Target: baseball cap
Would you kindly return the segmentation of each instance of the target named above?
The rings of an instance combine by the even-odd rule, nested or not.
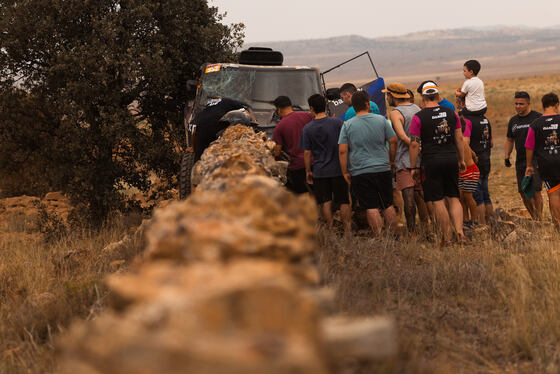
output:
[[[428,95],[435,94],[439,93],[438,87],[436,83],[432,81],[426,81],[421,85],[420,92],[423,95]]]
[[[388,85],[386,89],[382,90],[383,93],[388,93],[395,98],[405,99],[409,99],[411,97],[410,96],[407,89],[403,84],[396,82]]]

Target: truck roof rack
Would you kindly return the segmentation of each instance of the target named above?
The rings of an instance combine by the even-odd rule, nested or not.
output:
[[[240,53],[239,64],[252,65],[277,66],[281,66],[283,63],[283,56],[281,52],[275,51],[271,48],[261,47],[251,47],[247,50],[245,50]]]

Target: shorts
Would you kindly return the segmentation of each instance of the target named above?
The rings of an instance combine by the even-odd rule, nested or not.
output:
[[[479,157],[477,165],[477,166],[479,170],[481,178],[482,177],[486,176],[486,177],[490,174],[491,168],[491,162],[489,156],[490,155],[484,154],[480,156],[476,155]]]
[[[473,193],[477,190],[479,178],[480,178],[480,173],[478,168],[475,163],[467,168],[464,172],[460,173],[459,176],[458,186],[460,190]]]
[[[360,205],[364,209],[377,209],[384,210],[393,205],[392,175],[390,171],[374,173],[368,173],[352,176],[351,180],[352,188]]]
[[[342,175],[337,177],[317,178],[313,178],[314,194],[319,205],[333,200],[335,204],[349,204],[349,193],[348,184]]]
[[[516,166],[516,172],[518,188],[518,193],[523,193],[521,185],[523,179],[525,175],[526,167],[526,162],[521,163],[516,163],[515,168]],[[542,191],[542,182],[535,162],[534,164],[535,168],[535,172],[533,175],[533,186],[534,190],[538,192]]]
[[[485,115],[487,111],[487,107],[484,107],[483,109],[476,111],[471,111],[466,108],[465,107],[462,111],[462,114],[466,116],[481,116]]]
[[[459,172],[458,167],[458,160],[454,157],[451,156],[446,159],[439,159],[425,160],[424,165],[426,176],[423,186],[424,194],[424,200],[427,202],[439,201],[444,199],[444,197],[459,197],[458,182],[458,176]]]
[[[310,191],[306,182],[306,174],[305,167],[301,169],[289,170],[287,172],[287,181],[286,186],[288,189],[296,194],[301,194],[306,193]]]
[[[560,190],[560,179],[553,179],[555,180],[550,180],[544,181],[544,184],[547,190],[547,192],[549,195],[559,190]]]
[[[421,191],[421,185],[419,181],[415,181],[412,177],[411,170],[407,169],[402,169],[397,171],[396,178],[396,189],[400,191],[405,189],[414,187],[416,191]]]

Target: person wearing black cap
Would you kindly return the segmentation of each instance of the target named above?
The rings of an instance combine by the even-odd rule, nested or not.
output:
[[[516,115],[511,118],[508,125],[505,148],[505,167],[511,167],[510,157],[515,145],[516,155],[515,166],[519,193],[525,206],[533,219],[538,220],[542,219],[543,201],[541,193],[542,189],[542,181],[539,174],[538,169],[536,169],[532,179],[535,195],[532,199],[527,199],[522,188],[522,181],[525,175],[526,165],[526,156],[525,143],[529,128],[534,121],[542,116],[542,114],[531,109],[530,95],[524,91],[519,91],[514,94]],[[536,161],[535,159],[532,166],[536,166]]]
[[[218,134],[225,128],[223,124],[220,123],[220,119],[227,113],[234,110],[246,109],[245,104],[235,100],[227,98],[218,98],[208,100],[206,107],[199,113],[195,117],[193,121],[193,140],[195,157],[194,160],[198,161],[201,157],[205,149],[214,141],[218,138]]]
[[[410,150],[410,163],[414,178],[418,175],[417,161],[420,153],[420,147],[426,175],[423,185],[425,202],[432,202],[437,223],[443,233],[442,246],[451,243],[451,230],[450,221],[452,222],[456,232],[458,241],[462,243],[466,240],[463,230],[463,210],[459,199],[458,174],[466,169],[464,158],[463,138],[460,119],[456,113],[450,109],[439,105],[440,98],[438,88],[434,82],[428,81],[423,86],[421,90],[424,109],[413,116],[410,132],[411,137]],[[446,204],[446,200],[449,206],[449,213]]]

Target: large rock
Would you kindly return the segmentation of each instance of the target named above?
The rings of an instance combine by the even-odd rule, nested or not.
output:
[[[72,208],[69,199],[60,192],[51,192],[46,195],[44,199],[31,196],[22,196],[0,199],[0,237],[10,233],[27,234],[32,235],[39,232],[46,225],[50,224],[52,220],[60,221],[60,225],[66,225],[67,219]]]
[[[311,257],[316,249],[315,228],[317,217],[316,205],[309,196],[295,196],[274,180],[263,176],[250,176],[231,180],[221,180],[224,189],[198,190],[185,201],[173,203],[165,209],[157,210],[146,234],[148,244],[146,255],[149,259],[163,258],[190,261],[218,261],[227,260],[237,257],[255,257],[298,261]]]
[[[77,324],[63,340],[62,373],[110,373],[114,374],[153,373],[326,373],[325,360],[316,306],[313,301],[298,290],[297,283],[285,273],[281,264],[268,262],[243,261],[228,265],[204,264],[185,266],[159,262],[145,266],[139,273],[121,276],[110,281],[111,287],[117,295],[133,303],[120,314],[109,313],[90,323]]]
[[[275,179],[284,184],[286,180],[287,163],[275,160],[272,154],[275,143],[267,139],[265,133],[256,133],[251,129],[241,125],[236,125],[228,128],[220,138],[206,149],[201,158],[193,167],[191,182],[197,186],[204,182],[211,185],[212,181],[223,178],[230,178],[235,176],[256,175],[264,175]]]
[[[256,284],[279,283],[285,284],[293,288],[308,284],[306,277],[302,276],[300,268],[286,262],[262,260],[240,260],[227,264],[205,263],[199,263],[188,266],[169,261],[160,261],[148,263],[126,274],[116,274],[108,278],[107,282],[111,292],[111,304],[115,309],[124,310],[132,305],[165,304],[171,303],[181,305],[187,300],[192,303],[197,302],[198,298],[206,298],[213,294],[220,294],[232,289],[249,289]]]

